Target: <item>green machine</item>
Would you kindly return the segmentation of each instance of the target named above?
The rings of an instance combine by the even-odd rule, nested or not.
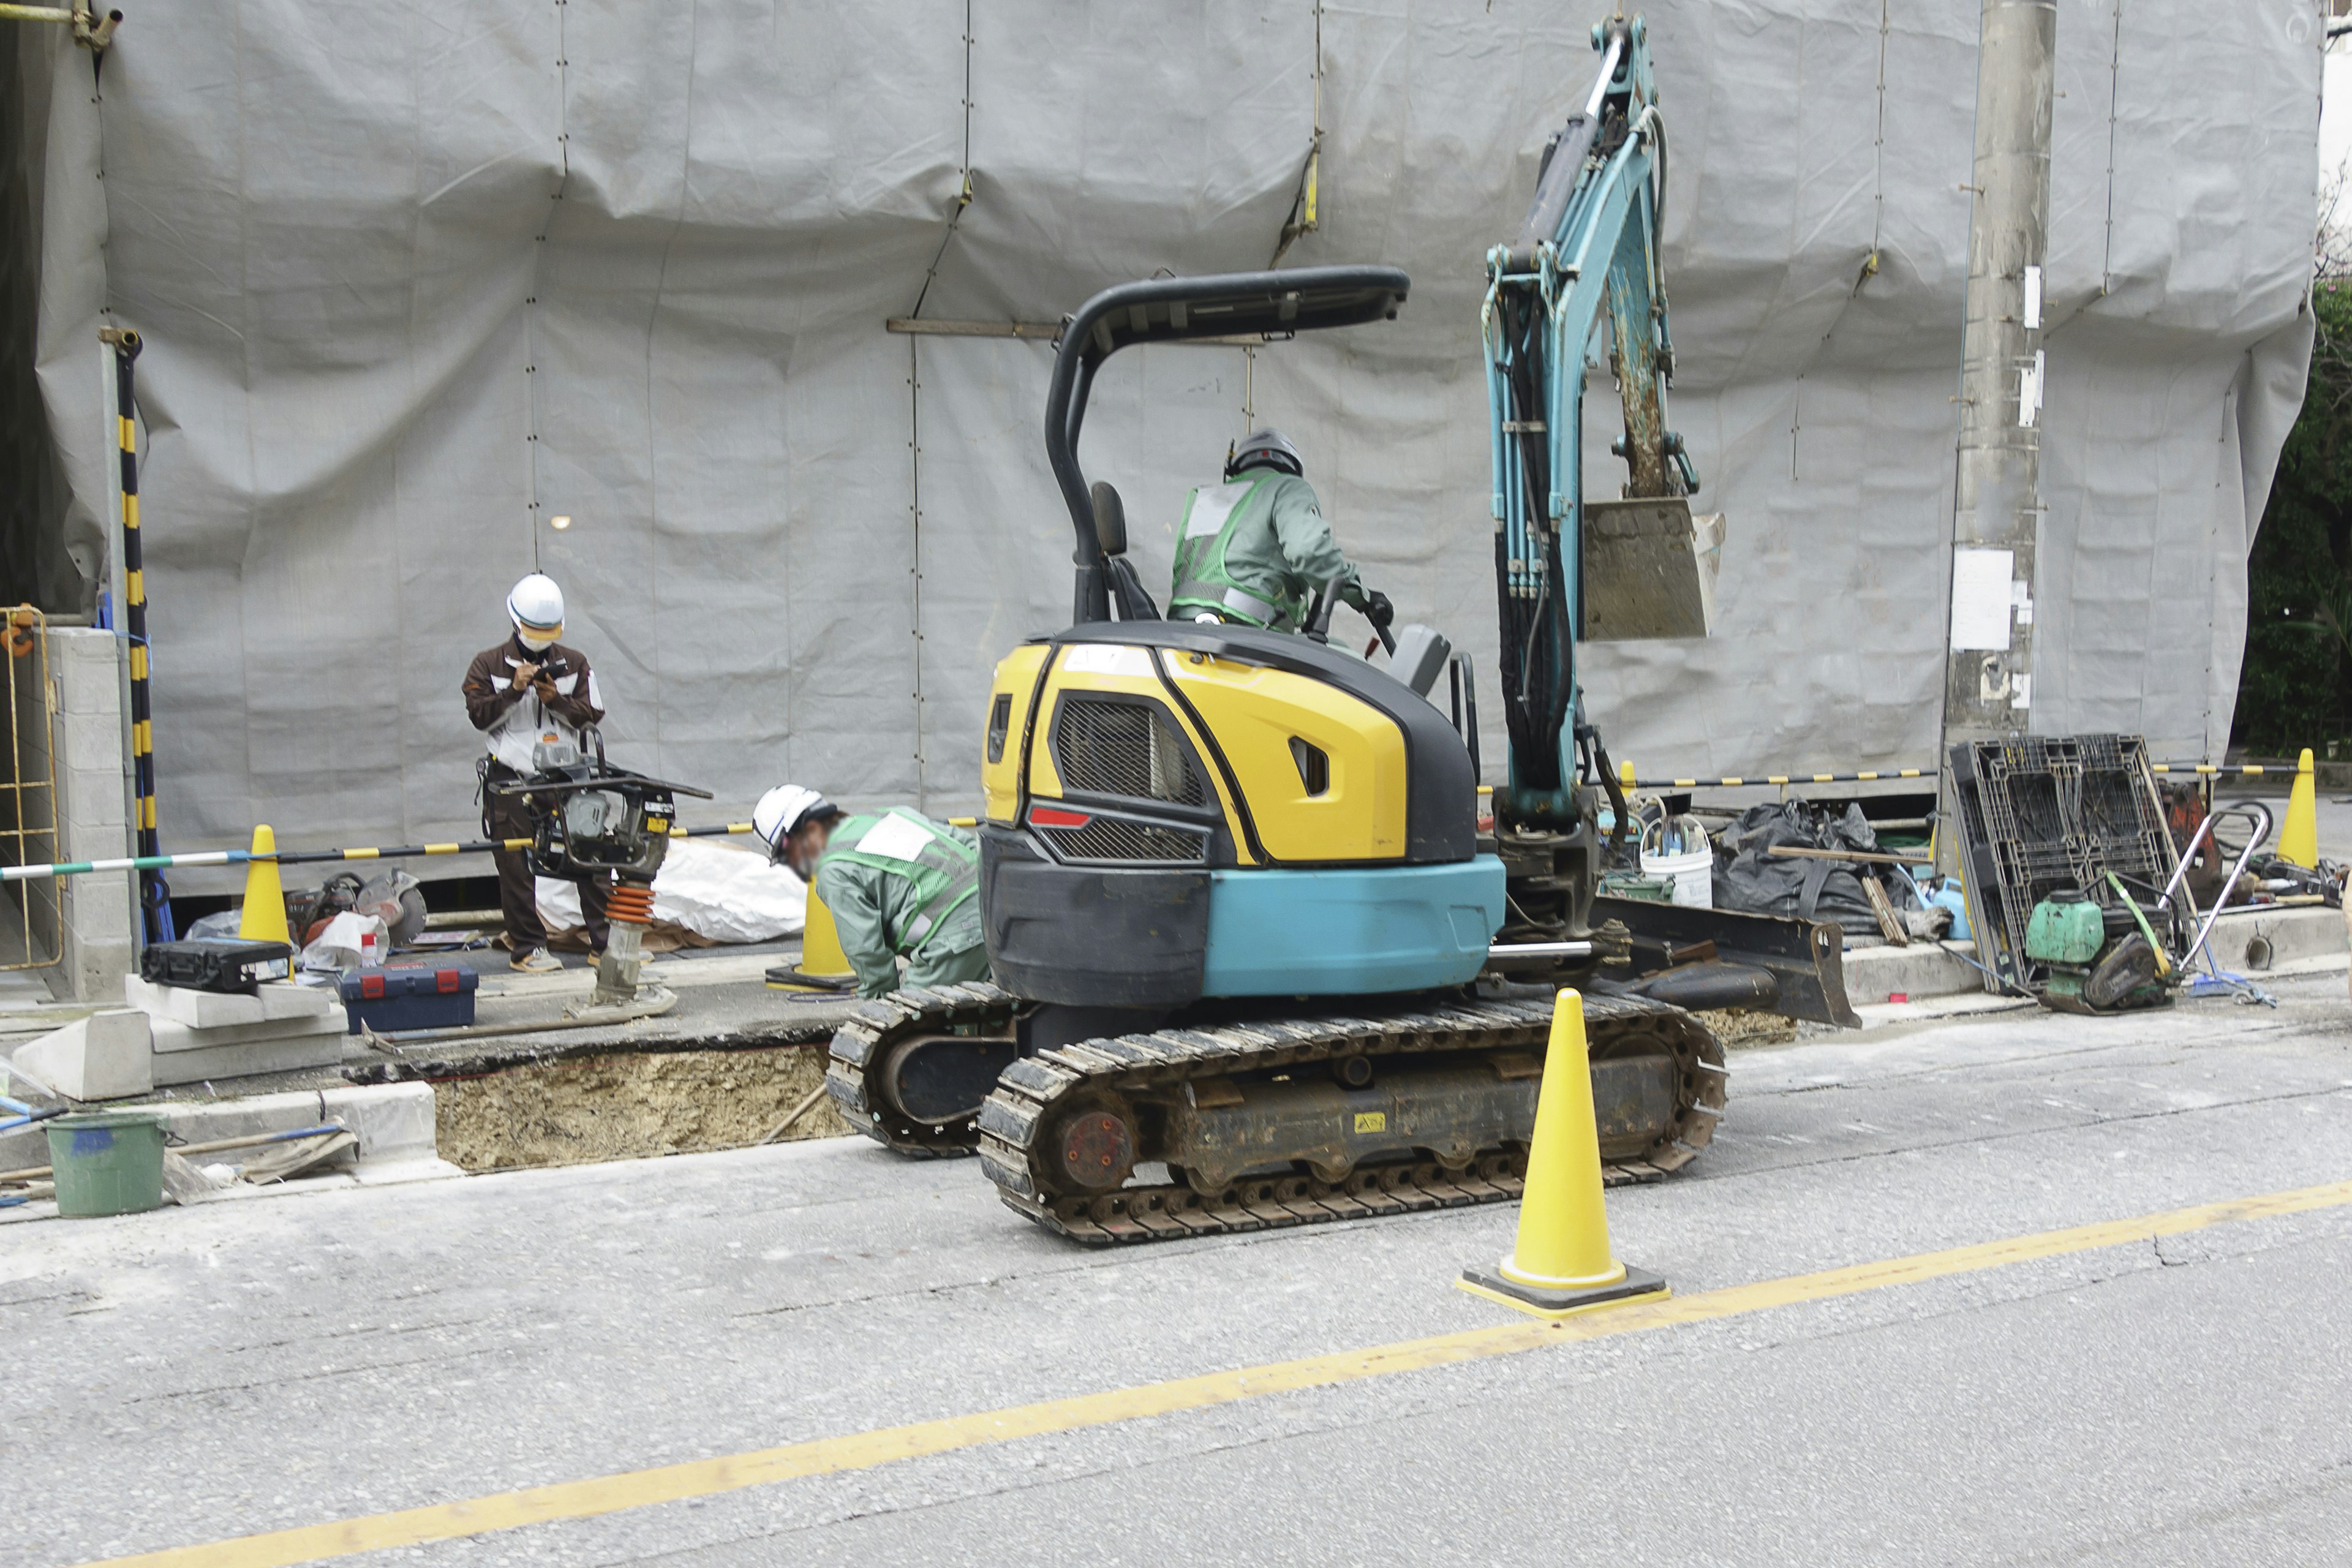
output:
[[[2024,949],[2027,959],[2047,967],[2048,979],[2038,994],[2043,1005],[2058,1010],[2095,1015],[2170,1005],[2171,995],[2166,982],[2173,967],[2145,913],[2110,873],[2114,903],[2103,903],[2079,889],[2054,892],[2033,906],[2028,923]]]

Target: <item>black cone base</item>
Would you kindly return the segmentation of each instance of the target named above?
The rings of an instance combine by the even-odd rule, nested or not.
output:
[[[1574,1290],[1548,1289],[1523,1284],[1502,1274],[1498,1266],[1465,1268],[1459,1283],[1461,1289],[1530,1314],[1549,1319],[1563,1318],[1606,1306],[1668,1296],[1670,1292],[1664,1278],[1628,1265],[1624,1278],[1611,1285]]]

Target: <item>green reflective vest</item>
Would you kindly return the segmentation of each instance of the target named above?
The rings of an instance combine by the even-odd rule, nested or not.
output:
[[[860,867],[902,881],[907,885],[904,900],[894,900],[902,915],[884,935],[897,955],[910,956],[946,924],[950,915],[978,896],[979,850],[911,811],[897,807],[885,814],[851,816],[835,825],[817,865],[817,878],[824,878],[828,868]]]
[[[1260,469],[1191,491],[1175,554],[1171,619],[1187,619],[1206,609],[1229,621],[1287,631],[1303,626],[1315,589],[1336,582],[1348,603],[1360,603],[1356,570],[1339,549],[1310,486],[1302,478]]]
[[[1276,588],[1272,598],[1263,592],[1264,582],[1244,583],[1234,576],[1227,561],[1228,551],[1243,528],[1265,529],[1266,506],[1255,506],[1271,476],[1262,471],[1210,487],[1196,488],[1190,493],[1175,555],[1171,612],[1207,609],[1258,627],[1287,627],[1302,622],[1306,605]]]

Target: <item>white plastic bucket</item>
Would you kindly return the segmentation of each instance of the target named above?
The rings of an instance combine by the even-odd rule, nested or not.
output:
[[[1644,875],[1672,878],[1674,905],[1700,909],[1712,908],[1713,850],[1706,830],[1695,818],[1685,816],[1675,821],[1684,852],[1669,855],[1658,852],[1653,846],[1663,839],[1664,822],[1645,829],[1640,847],[1640,867]]]

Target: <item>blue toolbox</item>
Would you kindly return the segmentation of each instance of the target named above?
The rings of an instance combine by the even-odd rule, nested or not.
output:
[[[474,1024],[478,974],[468,968],[401,966],[361,969],[342,974],[339,991],[347,1009],[350,1033],[358,1034],[362,1025],[378,1033],[463,1026]]]

